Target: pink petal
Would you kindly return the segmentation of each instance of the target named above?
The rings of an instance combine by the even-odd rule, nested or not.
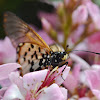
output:
[[[100,68],[100,65],[96,64],[94,64],[90,67],[95,70]]]
[[[39,99],[40,100],[66,100],[59,87],[57,84],[52,84],[51,86],[45,89],[44,88],[44,92],[42,92],[42,94]],[[67,91],[67,90],[66,89],[66,91]],[[66,93],[66,95],[67,95],[67,94]]]
[[[7,87],[3,87],[5,88],[0,89],[0,100],[3,98],[4,94],[7,89]]]
[[[76,30],[71,33],[69,40],[71,39],[71,40],[73,44],[72,44],[73,46],[76,41],[77,43],[77,41],[81,36],[83,33],[85,28],[84,25],[79,25]],[[69,43],[70,45],[70,40]],[[82,49],[82,48],[81,47],[81,49]]]
[[[94,95],[99,99],[97,100],[100,100],[100,90],[93,89],[92,91]]]
[[[79,79],[80,71],[81,67],[80,64],[75,64],[73,69],[72,74],[75,78],[77,81]]]
[[[79,100],[90,100],[90,98],[86,97],[82,97],[82,98],[77,99]]]
[[[16,60],[16,50],[13,46],[9,38],[7,36],[4,40],[0,40],[0,63],[2,63],[15,62]]]
[[[70,53],[70,56],[72,60],[78,63],[82,66],[82,69],[86,69],[90,68],[90,65],[84,60],[80,57],[73,53]]]
[[[76,87],[77,87],[78,83],[78,82],[74,77],[73,75],[69,74],[68,75],[66,79],[63,84],[70,92],[73,92]]]
[[[85,72],[86,74],[87,79],[90,87],[91,89],[95,89],[100,90],[100,69],[98,70],[88,70]]]
[[[80,77],[79,75],[80,79],[79,79],[80,83],[82,83],[86,85],[88,84],[87,79],[85,73],[85,71],[81,71],[80,73]]]
[[[88,41],[88,49],[92,51],[99,52],[100,50],[100,32],[97,32],[89,37],[87,43]]]
[[[19,88],[16,86],[18,85],[12,84],[7,90],[4,95],[3,100],[14,100],[18,99],[25,100],[23,96],[20,92]]]
[[[67,90],[65,88],[61,87],[60,88],[60,89],[62,93],[64,96],[65,100],[67,100]]]
[[[70,70],[70,67],[67,67],[66,65],[63,66],[61,68],[58,69],[58,73],[60,71],[62,72],[62,71],[65,68],[65,70],[63,71],[63,73],[62,73],[62,77],[61,77],[61,75],[58,76],[55,81],[56,84],[61,85],[64,82],[64,79],[66,79],[66,77],[67,77]],[[62,78],[62,77],[64,77]],[[66,68],[65,67],[66,67]]]
[[[3,87],[7,87],[11,85],[11,83],[9,79],[7,78],[8,79],[0,80],[0,85]]]
[[[4,79],[8,78],[8,76],[11,72],[16,70],[16,69],[21,67],[19,64],[15,63],[10,63],[6,64],[0,65],[0,80],[4,80]]]
[[[94,44],[98,42],[100,43],[100,32],[96,32],[96,33],[92,35],[88,38],[88,42],[92,44]],[[96,49],[97,49],[97,48],[96,47]]]
[[[23,76],[23,84],[25,89],[29,90],[29,91],[34,89],[36,86],[37,84],[38,86],[37,87],[37,91],[42,84],[46,77],[48,70],[40,70],[42,71],[37,71],[26,74]]]
[[[81,1],[83,5],[84,4],[85,4],[91,1],[92,0],[83,0]]]
[[[88,14],[86,6],[82,5],[80,6],[73,12],[72,17],[73,24],[81,24],[85,23],[88,17]]]
[[[12,72],[9,74],[9,78],[12,84],[16,84],[20,91],[23,95],[26,95],[26,91],[23,86],[23,82],[22,78],[19,74],[18,72]]]
[[[91,2],[86,3],[86,5],[88,9],[89,13],[92,18],[92,19],[95,24],[97,29],[100,29],[100,10],[98,6],[90,1]]]
[[[45,32],[50,32],[51,26],[49,22],[44,18],[42,18],[42,24],[43,28],[47,31]]]
[[[38,16],[41,20],[41,18],[45,18],[52,26],[54,29],[57,29],[60,24],[57,14],[54,12],[52,13],[40,12],[39,11]],[[55,22],[56,22],[56,23],[55,24]]]

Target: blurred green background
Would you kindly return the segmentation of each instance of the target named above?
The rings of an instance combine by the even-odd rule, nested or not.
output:
[[[5,33],[3,27],[3,13],[7,11],[10,11],[14,13],[21,18],[26,22],[30,24],[33,24],[39,28],[41,28],[41,24],[40,19],[38,19],[37,15],[38,11],[42,11],[51,12],[54,10],[53,4],[52,6],[49,2],[49,4],[44,1],[55,2],[56,2],[56,3],[60,1],[64,1],[62,0],[44,0],[46,1],[42,0],[41,1],[37,0],[0,0],[0,39],[5,37]],[[100,0],[93,0],[94,2],[100,6]]]
[[[13,12],[14,13],[26,22],[30,24],[33,24],[39,28],[41,28],[41,22],[39,18],[38,20],[37,14],[39,11],[52,12],[54,8],[51,4],[48,4],[44,2],[40,2],[39,0],[0,0],[0,38],[4,38],[5,37],[5,33],[3,27],[3,16],[4,12],[9,11]]]

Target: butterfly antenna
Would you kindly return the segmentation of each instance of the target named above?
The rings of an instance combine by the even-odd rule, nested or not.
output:
[[[66,47],[66,51],[65,49],[66,53],[74,52],[75,51],[79,51],[91,53],[100,55],[100,53],[90,51],[84,50],[75,50],[67,51],[67,50],[69,46],[68,44]]]
[[[65,51],[67,52],[69,45],[67,45]]]
[[[91,53],[100,55],[100,53],[90,51],[82,50],[73,50],[71,51],[67,51],[67,53],[74,52],[75,51],[79,51]]]

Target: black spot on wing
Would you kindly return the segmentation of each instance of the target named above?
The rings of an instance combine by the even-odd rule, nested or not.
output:
[[[33,66],[34,65],[34,61],[32,59],[31,66]]]
[[[38,59],[38,54],[37,56],[36,50],[33,55],[35,55],[36,59]]]
[[[28,48],[28,52],[29,51],[32,49]]]
[[[42,66],[43,65],[42,61],[43,63],[43,59],[40,59],[39,65]]]
[[[35,56],[37,60],[38,58],[37,53]]]
[[[28,62],[29,65],[31,63],[29,59]]]
[[[40,46],[38,49],[40,53],[41,51]]]
[[[35,45],[31,44],[31,48],[34,48],[34,46]]]
[[[26,60],[25,56],[24,58],[23,58],[25,62]]]
[[[27,52],[25,52],[24,56],[28,55],[27,54]]]
[[[43,70],[41,69],[43,68],[39,67],[34,71],[36,71]]]
[[[18,59],[16,59],[16,62],[18,62]]]
[[[33,66],[31,66],[30,71],[31,72],[33,72],[34,71]]]
[[[32,59],[34,55],[31,55],[31,57]]]

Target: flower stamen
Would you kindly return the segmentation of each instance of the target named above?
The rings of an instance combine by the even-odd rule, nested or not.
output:
[[[34,95],[35,99],[43,90],[44,92],[45,87],[46,88],[48,87],[46,86],[40,90]]]
[[[35,96],[36,91],[37,91],[39,83],[38,85],[38,82],[35,86],[33,93]]]

